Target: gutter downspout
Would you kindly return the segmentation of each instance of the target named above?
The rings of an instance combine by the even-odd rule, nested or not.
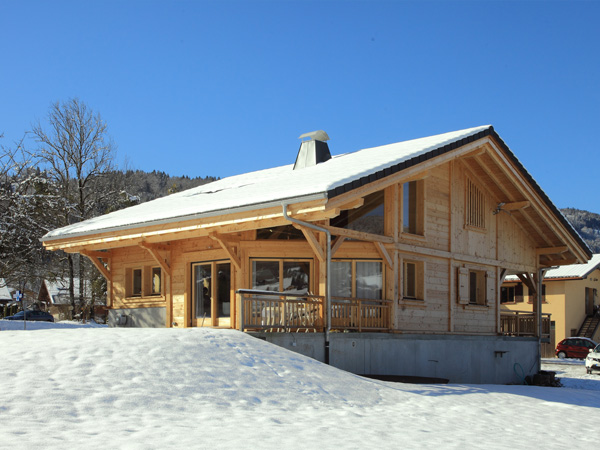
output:
[[[330,278],[331,260],[331,235],[330,231],[310,223],[298,220],[287,215],[287,209],[288,205],[286,203],[282,203],[283,211],[283,215],[285,219],[293,223],[325,233],[327,237],[326,262],[326,275],[325,300],[326,318],[327,316],[325,334],[325,352],[324,359],[326,364],[329,364],[330,342],[331,316]]]

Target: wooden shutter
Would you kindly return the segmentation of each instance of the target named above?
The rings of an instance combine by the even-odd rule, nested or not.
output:
[[[469,303],[469,269],[459,267],[457,271],[457,300],[459,304],[465,305]]]
[[[496,283],[496,279],[495,275],[493,271],[488,271],[486,275],[486,293],[485,304],[489,304],[494,305],[495,303]]]

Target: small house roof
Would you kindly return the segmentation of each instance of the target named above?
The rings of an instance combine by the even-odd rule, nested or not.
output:
[[[59,279],[53,282],[53,281],[44,280],[50,299],[53,304],[70,304],[69,291],[69,279]],[[74,295],[77,301],[79,297],[79,278],[74,278]],[[84,290],[89,292],[89,282],[87,280]]]
[[[585,279],[595,270],[600,268],[600,254],[594,254],[588,262],[584,264],[575,264],[556,267],[548,270],[544,276],[544,280],[555,279]],[[517,282],[521,280],[515,275],[510,275],[505,278],[505,282]]]
[[[0,300],[12,300],[12,298],[10,290],[6,284],[4,279],[0,277]]]

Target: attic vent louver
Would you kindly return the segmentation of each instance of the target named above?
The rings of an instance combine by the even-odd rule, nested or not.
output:
[[[327,144],[325,141],[329,140],[327,133],[322,130],[319,130],[303,134],[298,138],[301,139],[308,138],[308,140],[303,140],[300,147],[293,169],[295,170],[316,165],[332,158]]]

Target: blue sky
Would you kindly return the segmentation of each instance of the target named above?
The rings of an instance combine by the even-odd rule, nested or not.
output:
[[[597,137],[600,121],[600,2],[594,1],[392,1],[94,1],[0,1],[0,132],[6,135],[1,143],[8,147],[38,120],[43,121],[52,102],[78,97],[107,121],[110,135],[118,146],[118,161],[134,169],[159,170],[175,175],[222,177],[294,162],[299,145],[299,134],[323,128],[330,136],[329,146],[333,154],[487,124],[492,125],[558,207],[575,207],[600,213],[600,198],[596,189],[600,163],[600,150]]]

